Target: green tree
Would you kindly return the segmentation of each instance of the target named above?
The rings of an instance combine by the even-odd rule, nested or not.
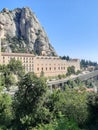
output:
[[[53,117],[56,118],[60,117],[58,115],[60,111],[63,116],[64,114],[64,118],[65,117],[71,120],[71,119],[77,123],[78,125],[82,127],[84,125],[88,118],[88,109],[86,99],[87,95],[85,91],[83,91],[79,92],[78,90],[70,88],[66,88],[66,90],[67,91],[63,92],[59,90],[52,93],[46,103],[46,106],[48,106],[51,113],[53,113]]]
[[[75,67],[73,66],[69,67],[67,69],[67,74],[66,75],[68,76],[72,74],[75,74]]]
[[[22,77],[24,74],[24,67],[22,65],[21,61],[17,60],[16,61],[13,57],[13,60],[12,58],[7,66],[10,70],[11,72],[19,76],[20,77]]]
[[[40,77],[44,77],[44,71],[42,71],[41,70]]]
[[[5,87],[1,86],[0,87],[0,129],[2,130],[6,130],[9,126],[13,117],[12,116],[12,111],[11,107],[12,103],[12,99],[11,98],[8,94],[4,93],[3,88]]]
[[[40,125],[34,129],[31,130],[80,130],[77,124],[74,120],[70,119],[67,118],[62,115],[61,116],[60,114],[59,119],[55,119],[48,124],[44,124]]]
[[[9,89],[11,86],[15,84],[17,79],[21,78],[24,74],[24,69],[21,62],[17,60],[17,62],[15,59],[11,59],[11,60],[8,65],[1,65],[0,68],[0,74],[2,79],[2,83],[5,87]],[[16,78],[15,76],[16,74]]]
[[[87,128],[90,130],[97,130],[98,128],[98,93],[90,93],[88,96],[87,101],[89,114]]]
[[[63,57],[59,57],[63,60],[67,60],[67,61],[71,59],[69,56],[61,56]]]
[[[3,86],[9,89],[11,86],[15,84],[15,80],[14,76],[8,67],[9,66],[3,65],[2,65],[0,69],[1,74],[0,75],[2,83]]]
[[[4,82],[4,86],[9,90],[12,85],[15,85],[16,82],[14,77],[11,73],[10,75],[6,75],[5,78]]]
[[[15,114],[15,124],[16,122],[15,127],[16,125],[17,129],[26,130],[31,128],[29,127],[33,127],[41,123],[48,122],[48,121],[50,114],[50,113],[47,108],[44,107],[45,94],[47,90],[47,86],[44,80],[42,79],[44,78],[39,78],[33,73],[29,73],[27,74],[23,77],[19,83],[19,91],[15,94],[14,105],[13,103]]]

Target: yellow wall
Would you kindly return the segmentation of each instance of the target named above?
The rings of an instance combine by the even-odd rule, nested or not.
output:
[[[44,72],[44,76],[48,77],[49,76],[56,76],[60,74],[66,74],[67,70],[67,67],[71,66],[75,66],[75,70],[78,71],[76,70],[80,70],[80,61],[78,60],[72,60],[70,61],[62,60],[58,57],[53,57],[49,56],[51,57],[45,56],[34,56],[33,54],[19,53],[1,53],[1,64],[8,64],[11,59],[14,58],[17,60],[20,60],[21,61],[23,66],[24,66],[26,73],[29,72],[33,72],[37,74],[39,77],[42,71]]]

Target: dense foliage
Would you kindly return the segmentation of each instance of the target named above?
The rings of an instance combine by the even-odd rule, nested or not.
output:
[[[3,38],[1,42],[2,46],[2,48],[1,48],[3,53],[4,52],[8,49],[6,46],[3,46],[4,43],[8,43],[9,45],[9,49],[11,49],[11,51],[15,53],[16,52],[17,53],[21,52],[19,53],[27,53],[28,52],[28,48],[29,48],[27,44],[27,41],[22,37],[18,38],[20,37],[14,37],[12,38],[8,36],[4,39]]]
[[[11,111],[12,107],[11,104],[12,106],[12,101],[10,96],[7,94],[3,92],[3,86],[1,85],[2,81],[1,83],[1,77],[0,79],[0,130],[6,130],[8,126],[8,129],[10,124],[10,123],[12,119],[12,112]]]
[[[24,74],[24,69],[21,62],[17,60],[17,61],[14,59],[12,59],[9,63],[8,65],[4,65],[0,66],[0,73],[2,84],[2,85],[8,89],[13,85],[15,85],[17,80],[21,78]]]
[[[65,56],[61,56],[59,57],[63,60],[67,60],[67,61],[72,59],[68,56],[63,55]]]
[[[88,83],[84,83],[79,81],[79,79],[76,79],[76,81],[71,81],[69,80],[64,87],[63,90],[57,89],[53,89],[52,93],[47,86],[47,85],[43,76],[42,76],[38,78],[34,73],[30,73],[24,74],[22,68],[21,63],[17,61],[12,60],[9,65],[5,66],[0,66],[0,130],[98,130],[98,99],[98,95],[97,93],[89,92],[91,93],[86,92],[86,85],[91,85]],[[12,96],[11,96],[4,92],[5,87],[10,88],[10,86],[14,84],[15,81],[13,79],[14,75],[18,75],[18,81],[17,85],[18,87],[18,91]],[[8,79],[9,76],[9,81]]]
[[[67,68],[67,74],[66,75],[68,76],[72,74],[75,74],[75,67],[73,66],[71,66]]]
[[[81,59],[80,64],[81,68],[85,68],[84,69],[88,67],[89,66],[94,66],[96,70],[97,68],[98,70],[98,63],[97,62],[93,62],[89,60]],[[59,57],[63,60],[68,60],[66,61],[73,59],[68,56],[63,55],[65,56],[61,56]]]
[[[37,76],[36,75],[32,73],[29,73],[27,74],[23,77],[19,83],[19,90],[15,95],[13,107],[15,112],[15,123],[16,123],[15,125],[17,128],[18,129],[24,130],[29,128],[32,127],[36,126],[38,123],[42,123],[48,121],[47,116],[49,116],[48,110],[43,105],[45,99],[45,95],[47,88],[45,81],[41,78],[37,78]]]
[[[94,66],[96,70],[97,68],[98,70],[98,66],[97,62],[94,62],[82,59],[80,63],[81,67],[81,68],[85,68],[89,66]]]

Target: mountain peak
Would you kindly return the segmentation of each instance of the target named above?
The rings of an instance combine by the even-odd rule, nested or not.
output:
[[[45,31],[41,25],[37,18],[30,8],[26,7],[22,7],[24,8],[17,8],[11,11],[6,8],[3,9],[0,13],[0,25],[4,26],[3,27],[2,36],[2,43],[1,41],[2,47],[2,51],[8,51],[7,48],[11,48],[9,49],[13,52],[19,52],[32,53],[36,55],[42,55],[55,56],[57,55],[54,49],[51,45],[49,41],[48,37]]]

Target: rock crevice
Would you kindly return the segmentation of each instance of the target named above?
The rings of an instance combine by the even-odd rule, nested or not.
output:
[[[55,56],[57,55],[54,49],[50,43],[46,33],[42,26],[41,26],[39,21],[38,20],[35,15],[30,8],[26,7],[22,8],[17,8],[11,11],[5,8],[0,12],[0,26],[3,26],[2,37],[2,43],[1,41],[2,47],[2,51],[7,51],[7,53],[10,49],[10,52],[17,52],[34,53],[36,55]]]

